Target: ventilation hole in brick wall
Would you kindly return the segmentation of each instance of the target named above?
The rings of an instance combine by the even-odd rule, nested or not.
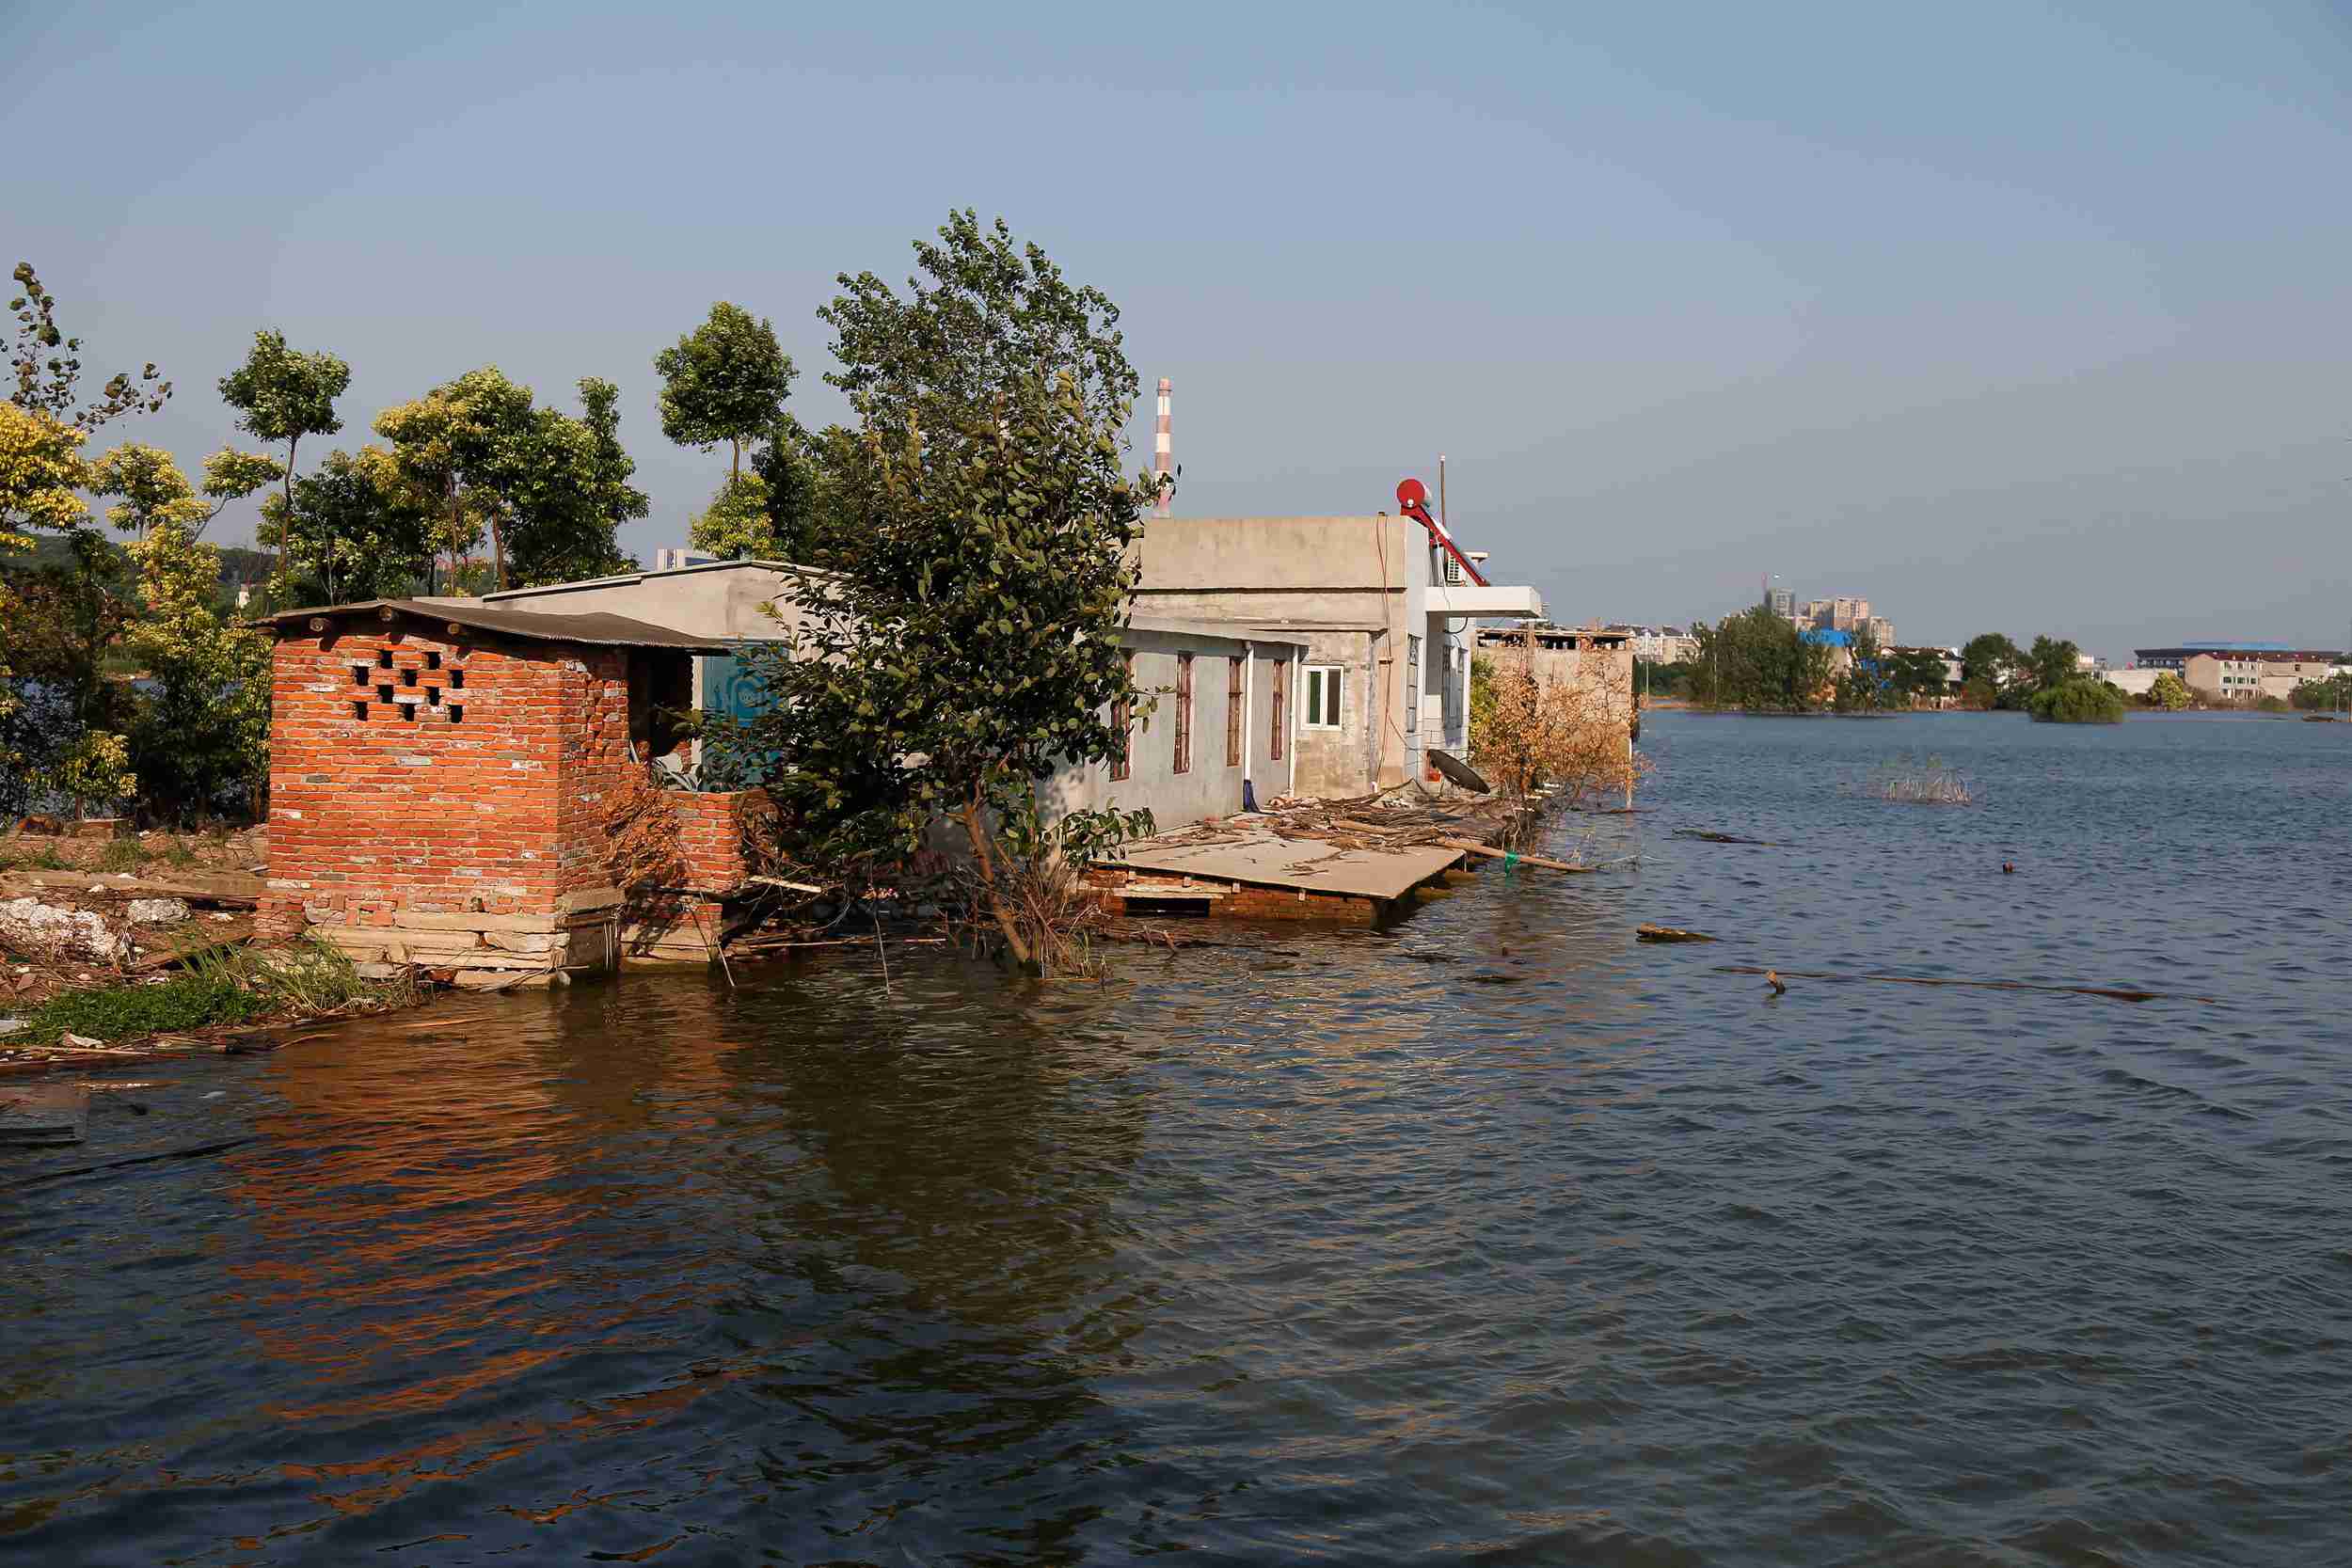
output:
[[[449,721],[453,724],[462,722],[464,715],[464,705],[452,704],[446,710]]]
[[[352,665],[353,683],[355,687],[362,687],[368,684],[368,666],[359,664]]]
[[[376,688],[378,700],[385,703],[390,703],[392,699],[392,687],[389,684],[379,684]]]
[[[438,651],[429,650],[426,654],[426,668],[438,670],[441,666],[441,656]]]
[[[462,689],[465,685],[465,671],[461,669],[453,669],[451,673],[450,685],[453,689]]]
[[[407,687],[416,687],[418,678],[418,670],[412,666],[401,671],[401,685]]]
[[[368,704],[363,700],[356,700],[351,703],[352,716],[355,720],[364,721],[368,715]]]
[[[388,647],[378,650],[376,662],[379,668],[388,669],[391,668],[393,663],[391,650]]]
[[[441,689],[436,687],[426,689],[427,703],[434,705],[438,705],[441,701]]]
[[[416,719],[416,705],[412,704],[403,704],[398,707],[404,721],[414,722]]]

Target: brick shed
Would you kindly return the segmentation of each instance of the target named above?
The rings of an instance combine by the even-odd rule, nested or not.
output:
[[[678,712],[691,705],[691,657],[727,647],[614,614],[535,615],[463,601],[385,600],[278,613],[263,624],[275,631],[267,887],[260,909],[262,932],[282,939],[310,930],[363,962],[420,963],[474,988],[546,983],[564,972],[614,968],[625,954],[708,961],[721,897],[744,882],[743,819],[765,803],[758,795],[660,791],[654,809],[668,816],[675,856],[657,879],[625,896],[613,868],[615,817],[643,802],[651,764],[684,748]]]

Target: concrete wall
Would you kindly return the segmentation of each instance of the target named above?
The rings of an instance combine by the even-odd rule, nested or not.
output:
[[[1634,685],[1634,654],[1629,645],[1578,648],[1573,632],[1541,632],[1528,652],[1538,678],[1548,682],[1557,681],[1583,687],[1600,700],[1630,716],[1633,709]],[[1520,647],[1516,637],[1499,636],[1494,641],[1483,641],[1477,651],[1480,657],[1495,658],[1518,656]]]
[[[1402,516],[1149,519],[1137,549],[1137,612],[1201,621],[1306,641],[1308,664],[1337,664],[1346,671],[1343,726],[1338,732],[1306,730],[1298,729],[1297,793],[1327,798],[1357,796],[1403,782],[1417,762],[1406,755],[1407,705],[1420,705],[1422,693],[1407,689],[1407,636],[1421,638],[1424,688],[1431,664],[1443,664],[1432,637],[1445,635],[1427,611],[1436,556],[1425,529]],[[1441,743],[1425,732],[1418,736],[1423,746]]]
[[[799,620],[788,599],[797,581],[805,577],[821,578],[826,574],[776,562],[734,562],[660,572],[621,576],[484,595],[481,603],[516,611],[562,614],[608,612],[714,640],[771,641],[784,636]],[[761,607],[771,602],[779,614],[771,617]]]
[[[1155,705],[1139,704],[1131,730],[1129,778],[1115,782],[1103,763],[1065,768],[1048,782],[1044,794],[1056,815],[1080,809],[1152,810],[1156,827],[1164,830],[1243,810],[1243,779],[1251,780],[1261,806],[1288,791],[1297,714],[1299,672],[1306,650],[1295,640],[1236,636],[1228,628],[1132,625],[1120,640],[1134,655],[1134,682],[1157,699]],[[1173,769],[1179,655],[1193,654],[1194,689],[1190,768],[1181,775]],[[1282,706],[1286,733],[1279,758],[1274,741],[1272,689],[1279,664],[1289,687]],[[1228,712],[1239,713],[1243,746],[1238,765],[1228,760]],[[1237,705],[1229,702],[1230,659],[1242,658],[1243,695]]]

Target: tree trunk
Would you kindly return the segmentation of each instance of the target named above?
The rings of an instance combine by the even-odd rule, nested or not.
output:
[[[286,582],[289,577],[290,539],[293,523],[292,483],[299,437],[298,433],[289,439],[289,457],[283,480],[284,514],[281,521],[278,573],[280,582]],[[280,608],[273,604],[272,610]]]
[[[496,510],[492,509],[488,515],[488,527],[493,551],[495,588],[501,592],[507,587],[505,559],[501,533]]]
[[[985,885],[991,911],[1015,962],[1025,970],[1035,970],[1036,964],[1005,903],[997,886],[977,791],[967,803],[961,817]]]
[[[740,437],[730,437],[732,452],[731,459],[730,492],[739,480],[740,455]]]
[[[448,588],[452,594],[458,593],[460,586],[459,578],[461,544],[459,501],[455,479],[453,473],[446,483],[450,513],[451,562]]]

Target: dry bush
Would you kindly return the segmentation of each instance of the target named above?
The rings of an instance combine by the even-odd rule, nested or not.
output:
[[[1938,757],[1899,759],[1883,764],[1874,781],[1873,794],[1892,803],[1966,805],[1974,802],[1974,792],[1966,777]]]
[[[1630,696],[1577,679],[1545,679],[1536,673],[1531,653],[1523,648],[1487,656],[1486,688],[1472,739],[1474,763],[1507,798],[1524,798],[1546,786],[1569,804],[1622,797],[1629,805],[1634,787],[1651,765],[1632,748]]]

